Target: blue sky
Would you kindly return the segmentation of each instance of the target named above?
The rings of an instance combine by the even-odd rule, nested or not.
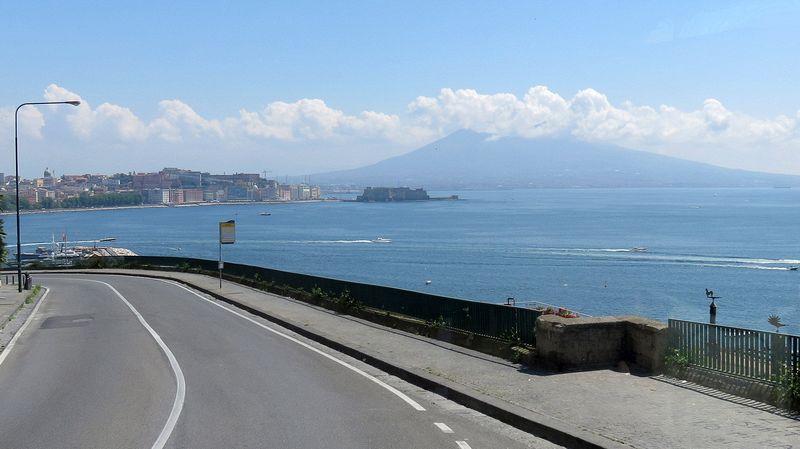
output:
[[[77,96],[89,104],[82,111],[40,109],[40,114],[26,113],[23,131],[31,155],[24,166],[35,173],[50,165],[62,173],[78,170],[98,172],[160,169],[163,165],[246,171],[252,158],[279,171],[296,174],[362,165],[405,152],[462,127],[499,135],[514,134],[532,137],[528,120],[540,120],[544,103],[551,133],[563,133],[723,165],[800,174],[800,90],[796,85],[800,64],[800,2],[682,2],[674,1],[588,2],[356,1],[310,2],[27,2],[4,2],[0,9],[0,40],[5,68],[0,72],[0,139],[13,145],[13,108],[21,102]],[[79,164],[67,155],[77,152],[93,156]],[[551,93],[565,102],[554,106],[549,100]],[[532,97],[525,100],[535,86],[547,86]]]

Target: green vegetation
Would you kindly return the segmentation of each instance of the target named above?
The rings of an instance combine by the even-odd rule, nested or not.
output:
[[[41,289],[41,285],[34,285],[30,293],[26,296],[25,300],[25,304],[29,304],[32,303],[34,298],[36,298],[39,293]]]
[[[439,315],[435,320],[427,321],[428,326],[432,328],[433,329],[438,329],[442,328],[446,325],[446,321],[442,315]]]
[[[90,195],[87,193],[81,193],[78,197],[68,198],[61,201],[58,206],[64,208],[110,207],[134,205],[138,205],[142,204],[142,197],[140,193],[114,193]]]
[[[312,298],[318,300],[328,300],[329,298],[327,293],[325,292],[320,288],[316,286],[312,288],[311,293]]]
[[[357,309],[362,307],[362,304],[357,300],[351,296],[349,290],[345,290],[337,296],[333,298],[336,310],[342,313],[345,313],[352,309]]]
[[[62,200],[58,200],[51,198],[44,198],[39,203],[33,204],[29,202],[26,198],[20,197],[20,210],[46,210],[62,208],[81,208],[104,207],[131,206],[141,205],[143,201],[141,194],[132,192],[119,193],[91,194],[87,192],[83,192],[76,197],[67,198]],[[6,210],[8,203],[4,198],[0,203],[0,210]]]
[[[689,359],[687,355],[675,348],[668,348],[664,357],[664,368],[666,373],[673,376],[679,373],[681,369],[686,368],[689,364]]]
[[[510,328],[501,333],[500,339],[504,341],[510,342],[515,345],[522,345],[522,339],[519,330],[515,328]]]
[[[796,411],[800,411],[800,369],[792,371],[791,367],[784,367],[783,373],[778,379],[778,384],[776,390],[776,401],[778,405],[786,409]]]

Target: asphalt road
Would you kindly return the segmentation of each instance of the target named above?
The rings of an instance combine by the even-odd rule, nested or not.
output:
[[[118,276],[58,275],[37,275],[37,281],[50,289],[43,303],[0,366],[0,448],[324,448],[328,449],[381,448],[495,448],[552,447],[546,443],[499,424],[431,399],[432,395],[306,340],[261,319],[203,297],[179,285],[158,280]]]

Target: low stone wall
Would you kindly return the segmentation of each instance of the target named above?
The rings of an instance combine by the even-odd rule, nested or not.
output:
[[[667,336],[667,323],[634,316],[571,318],[564,318],[553,315],[543,315],[537,319],[536,327],[537,355],[538,361],[548,368],[559,370],[613,368],[624,362],[646,372],[660,372]]]

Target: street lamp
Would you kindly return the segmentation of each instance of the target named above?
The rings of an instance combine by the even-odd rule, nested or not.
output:
[[[21,256],[20,218],[19,195],[19,175],[18,152],[18,112],[23,106],[32,105],[65,104],[76,106],[80,105],[80,101],[75,100],[71,101],[36,102],[29,102],[20,104],[16,109],[15,114],[15,166],[16,222],[17,253],[16,257],[17,267],[17,273],[18,291],[21,292],[23,288],[22,283]]]

